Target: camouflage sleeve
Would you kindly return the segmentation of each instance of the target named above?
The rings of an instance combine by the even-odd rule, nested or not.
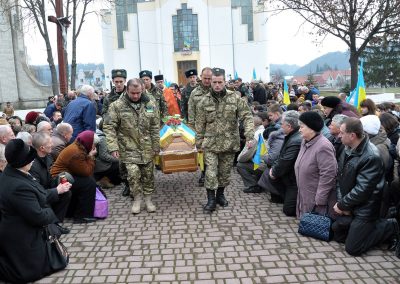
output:
[[[117,111],[116,110],[116,104],[114,103],[110,105],[110,106],[108,114],[108,119],[104,121],[103,130],[105,134],[108,148],[110,152],[119,151],[118,141],[117,138],[117,134],[119,126],[121,123],[119,115]]]
[[[188,93],[186,89],[184,89],[183,93],[182,91],[181,108],[181,112],[184,119],[188,120],[188,102],[189,98]]]
[[[238,99],[238,112],[239,120],[243,122],[244,132],[245,138],[246,136],[246,141],[251,141],[254,137],[254,122],[250,108],[247,103],[243,100],[242,99]]]
[[[202,99],[197,106],[196,113],[196,121],[195,125],[196,133],[196,146],[198,150],[202,149],[202,143],[203,143],[206,126],[206,120],[205,111],[203,106]]]
[[[160,151],[160,137],[159,133],[160,127],[160,122],[159,117],[158,115],[154,115],[150,122],[150,131],[152,146],[153,151],[158,152]]]
[[[189,99],[188,104],[188,120],[187,122],[189,126],[193,128],[194,126],[195,119],[196,115],[196,107],[193,92]]]
[[[106,114],[108,112],[109,106],[109,101],[108,97],[105,97],[103,101],[102,115]]]
[[[168,109],[167,104],[164,97],[162,93],[160,93],[160,108],[161,118],[168,116]]]

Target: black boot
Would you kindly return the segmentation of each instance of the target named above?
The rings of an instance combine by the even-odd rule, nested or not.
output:
[[[228,202],[225,197],[224,194],[224,187],[220,187],[217,189],[216,198],[216,203],[219,205],[223,207],[227,207],[228,206]]]
[[[123,187],[122,196],[129,196],[130,194],[130,189],[129,184],[127,180],[124,180],[123,183]]]
[[[207,189],[207,196],[208,200],[207,204],[203,207],[204,210],[209,212],[210,213],[216,209],[216,203],[215,190]]]
[[[198,185],[200,186],[204,186],[205,178],[205,171],[201,171],[201,175],[198,181]]]

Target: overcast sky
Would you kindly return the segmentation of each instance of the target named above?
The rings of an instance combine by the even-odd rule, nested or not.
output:
[[[302,25],[302,20],[299,16],[292,12],[286,12],[276,16],[272,17],[268,20],[269,34],[269,44],[267,52],[270,52],[270,63],[281,64],[296,64],[301,66],[306,64],[313,59],[328,52],[339,51],[346,51],[347,47],[342,41],[332,36],[328,36],[322,43],[317,43],[315,37],[309,34],[312,28],[311,24],[306,24]],[[77,63],[103,63],[103,58],[101,20],[99,16],[92,14],[88,16],[78,39]],[[41,64],[47,64],[46,49],[43,40],[37,32],[30,30],[25,37],[25,41],[27,48],[30,64],[34,65]],[[50,22],[49,27],[54,44],[52,49],[56,52],[56,28]],[[54,57],[57,62],[56,54]]]

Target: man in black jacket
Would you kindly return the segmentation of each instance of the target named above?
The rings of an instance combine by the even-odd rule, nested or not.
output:
[[[38,132],[33,135],[32,143],[34,148],[36,149],[37,155],[33,162],[32,166],[29,172],[36,180],[39,183],[47,190],[47,202],[52,208],[60,223],[63,222],[65,216],[72,196],[70,191],[60,194],[59,195],[60,189],[66,187],[70,189],[71,185],[68,181],[66,184],[60,184],[56,187],[52,186],[52,179],[50,173],[50,168],[53,163],[51,156],[52,142],[50,135],[43,132]],[[60,226],[61,233],[68,233],[69,229]],[[56,195],[52,192],[58,193]]]
[[[384,167],[377,148],[372,144],[364,133],[361,121],[357,118],[346,118],[340,128],[340,132],[339,136],[346,147],[339,158],[339,168],[337,182],[337,189],[338,201],[334,207],[335,212],[340,216],[333,225],[336,241],[344,241],[346,251],[351,255],[357,256],[367,251],[372,247],[382,243],[389,242],[389,249],[395,250],[396,256],[400,258],[399,226],[396,219],[379,219],[380,207],[382,199],[382,194],[385,181],[384,176]]]
[[[278,158],[274,163],[270,169],[264,172],[258,184],[271,193],[271,201],[275,202],[279,201],[283,201],[283,211],[286,216],[296,216],[296,208],[297,194],[298,190],[295,176],[294,165],[300,150],[302,139],[299,132],[299,123],[298,119],[299,115],[296,111],[289,111],[284,113],[282,117],[281,127],[285,135],[284,141]]]

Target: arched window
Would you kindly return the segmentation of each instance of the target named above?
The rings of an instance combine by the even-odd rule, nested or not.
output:
[[[192,9],[188,9],[186,4],[182,4],[181,9],[177,10],[177,15],[172,16],[173,29],[174,47],[174,51],[176,52],[188,50],[195,51],[199,50],[198,22],[198,15],[192,13]]]

